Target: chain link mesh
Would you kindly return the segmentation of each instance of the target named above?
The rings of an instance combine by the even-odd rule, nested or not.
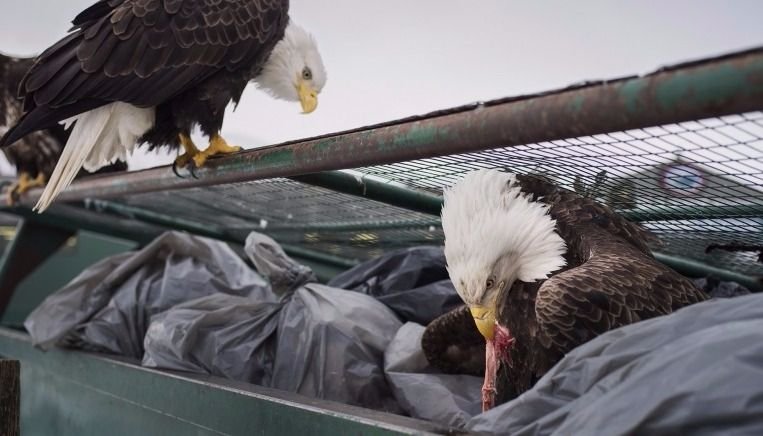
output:
[[[468,171],[480,168],[501,168],[511,172],[544,175],[564,187],[607,204],[656,233],[664,244],[655,250],[746,274],[763,276],[763,265],[756,250],[763,244],[763,113],[755,112],[669,125],[461,154],[355,169],[361,173],[401,183],[410,188],[438,194]],[[351,259],[368,259],[391,249],[426,244],[442,244],[443,236],[437,217],[285,179],[273,179],[197,189],[136,195],[121,199],[126,204],[214,226],[230,234],[243,237],[252,230],[267,232],[281,242]]]

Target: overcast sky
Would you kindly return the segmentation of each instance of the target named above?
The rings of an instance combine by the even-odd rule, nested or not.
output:
[[[319,98],[319,107],[313,114],[301,116],[298,104],[275,101],[250,86],[236,112],[227,115],[223,135],[247,148],[340,130],[476,101],[557,88],[581,80],[607,78],[651,71],[658,66],[763,45],[763,0],[591,0],[575,2],[567,0],[540,1],[512,0],[292,0],[291,17],[315,34],[329,73],[328,84]],[[18,55],[35,55],[64,35],[72,18],[94,0],[3,0],[6,6],[0,16],[0,51]],[[139,153],[130,161],[132,168],[161,165],[171,161],[171,157]]]

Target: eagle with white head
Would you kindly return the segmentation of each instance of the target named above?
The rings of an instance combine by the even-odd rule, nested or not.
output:
[[[41,54],[23,78],[19,92],[24,104],[24,116],[0,139],[0,146],[7,146],[33,132],[61,123],[72,128],[68,141],[44,191],[35,208],[42,213],[62,190],[66,188],[81,168],[92,171],[125,157],[137,145],[147,143],[150,149],[164,146],[185,151],[175,161],[175,166],[203,166],[209,157],[240,151],[240,147],[229,145],[220,135],[226,107],[232,102],[237,105],[247,84],[252,81],[275,98],[300,102],[303,112],[310,113],[317,108],[317,97],[326,83],[326,72],[315,41],[306,31],[289,19],[289,0],[100,0],[80,13],[74,20],[71,32]],[[191,141],[191,130],[198,126],[211,142],[203,152]]]
[[[655,237],[593,200],[559,188],[540,178],[512,174],[490,169],[471,172],[444,193],[442,222],[445,238],[445,255],[451,280],[466,306],[438,318],[428,326],[422,339],[422,346],[429,361],[444,370],[458,369],[476,372],[474,354],[481,348],[472,335],[457,334],[454,330],[477,329],[485,339],[483,410],[495,405],[499,365],[508,379],[501,399],[518,395],[527,389],[571,349],[608,330],[644,319],[669,313],[685,305],[704,300],[706,296],[688,280],[654,259],[647,244]]]

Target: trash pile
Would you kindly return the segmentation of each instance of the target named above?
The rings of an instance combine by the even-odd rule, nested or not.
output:
[[[608,434],[680,432],[695,425],[721,431],[738,410],[763,416],[763,385],[741,381],[763,375],[763,301],[743,288],[711,280],[697,281],[698,285],[715,296],[744,295],[733,299],[716,299],[686,308],[676,313],[612,331],[574,350],[524,395],[481,415],[481,377],[440,373],[428,364],[420,344],[425,325],[462,304],[448,278],[442,247],[419,247],[395,251],[344,272],[325,285],[319,283],[310,269],[292,260],[272,238],[255,232],[246,241],[245,252],[251,265],[224,242],[169,231],[139,251],[115,255],[90,267],[62,289],[49,296],[24,322],[35,344],[43,348],[59,346],[116,354],[139,360],[144,366],[214,375],[334,401],[430,420],[445,425],[477,431],[519,434],[589,434],[593,431]]]
[[[447,276],[441,247],[420,247],[394,252],[345,272],[326,285],[320,284],[311,270],[288,257],[277,243],[263,234],[253,233],[246,240],[245,252],[254,268],[224,243],[179,232],[167,232],[139,251],[117,255],[93,265],[62,289],[51,295],[26,319],[25,326],[37,347],[63,346],[115,354],[140,360],[143,366],[214,375],[333,401],[396,413],[425,417],[435,412],[418,412],[404,377],[414,371],[430,371],[415,337],[399,334],[402,328],[418,327],[418,336],[426,323],[461,304]],[[471,399],[478,400],[481,380],[472,377]],[[461,425],[479,406],[466,415],[459,408],[451,413],[461,417],[452,424]],[[385,367],[385,354],[395,356],[389,370]],[[440,411],[432,417],[447,416]]]

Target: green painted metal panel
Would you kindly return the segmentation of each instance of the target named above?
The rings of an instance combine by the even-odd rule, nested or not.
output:
[[[753,292],[763,292],[763,279],[738,273],[724,269],[718,268],[686,258],[658,252],[653,253],[657,260],[669,266],[682,274],[691,277],[698,277],[713,276],[721,279],[735,282],[745,287]]]
[[[24,219],[31,220],[47,225],[76,230],[83,229],[118,240],[130,243],[145,244],[150,242],[165,231],[178,230],[233,243],[240,246],[244,240],[225,233],[219,233],[198,224],[187,226],[187,221],[176,222],[166,215],[153,214],[134,216],[133,212],[140,213],[137,209],[123,208],[113,211],[131,217],[127,218],[114,215],[94,212],[81,208],[63,204],[55,204],[43,214],[37,214],[29,209],[21,208],[9,209],[8,213],[17,214]],[[357,264],[354,260],[332,256],[295,246],[282,245],[286,252],[296,260],[314,269],[319,280],[326,282],[339,273]],[[109,202],[87,202],[94,208],[108,212]]]
[[[217,228],[212,224],[200,223],[185,219],[179,219],[174,216],[162,213],[147,211],[143,209],[132,207],[109,201],[95,200],[89,200],[84,203],[88,209],[103,212],[111,212],[155,225],[161,226],[168,230],[171,229],[185,231],[190,233],[240,245],[245,244],[245,237],[230,234],[221,229]],[[280,244],[285,252],[295,259],[314,269],[318,277],[322,280],[327,281],[335,275],[356,265],[357,261],[307,249],[287,244]],[[66,212],[61,216],[67,216]]]
[[[27,315],[46,297],[66,284],[87,267],[106,257],[136,248],[137,243],[130,241],[84,231],[80,231],[75,239],[71,240],[71,244],[64,245],[59,251],[46,261],[33,273],[24,279],[16,289],[8,307],[0,320],[0,324],[8,326],[21,326]]]
[[[43,225],[39,223],[21,219],[15,229],[12,243],[4,251],[0,265],[0,315],[4,314],[6,308],[19,284],[62,247],[76,235],[76,231]]]
[[[25,435],[182,435],[365,435],[424,434],[453,434],[457,432],[422,421],[304,397],[298,395],[215,378],[150,370],[133,364],[99,355],[57,349],[45,352],[33,347],[26,335],[0,328],[0,356],[21,360],[22,367],[22,431]]]

